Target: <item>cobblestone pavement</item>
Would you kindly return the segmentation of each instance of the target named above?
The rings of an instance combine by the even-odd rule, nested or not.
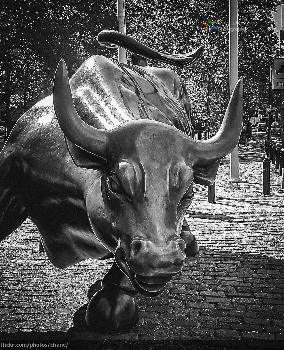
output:
[[[59,340],[65,344],[72,339],[71,345],[82,347],[83,342],[91,348],[101,349],[103,344],[108,348],[147,348],[216,349],[258,349],[282,349],[284,342],[284,265],[283,200],[284,194],[280,187],[280,178],[271,168],[271,196],[262,196],[262,166],[260,153],[256,153],[253,142],[248,150],[241,148],[240,167],[241,183],[231,184],[229,180],[229,158],[226,158],[220,168],[216,186],[216,205],[207,202],[207,188],[195,185],[195,197],[187,216],[192,231],[196,236],[200,246],[200,254],[194,258],[188,258],[181,273],[176,277],[157,298],[136,297],[140,312],[140,322],[130,333],[117,335],[103,335],[89,332],[84,325],[84,313],[88,299],[95,281],[102,278],[112,262],[87,260],[63,270],[56,269],[38,249],[39,235],[35,226],[28,220],[16,231],[0,244],[0,281],[1,285],[0,310],[0,339],[8,341],[12,339]]]

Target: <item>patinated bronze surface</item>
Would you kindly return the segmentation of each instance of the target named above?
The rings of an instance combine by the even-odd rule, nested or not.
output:
[[[115,264],[103,280],[102,289],[91,299],[86,316],[86,323],[92,329],[105,332],[120,332],[131,328],[139,318],[133,297],[138,292],[146,296],[156,296],[172,277],[181,270],[186,254],[195,254],[198,250],[195,239],[186,228],[182,228],[184,216],[193,196],[192,183],[208,184],[214,181],[218,167],[218,160],[230,152],[237,145],[242,123],[242,83],[237,83],[221,127],[217,135],[207,141],[195,141],[190,138],[191,127],[188,111],[188,100],[185,90],[176,74],[172,71],[145,67],[131,67],[115,64],[104,57],[94,56],[87,60],[72,77],[69,84],[65,63],[61,60],[56,74],[53,94],[38,103],[21,117],[14,128],[0,155],[0,238],[4,239],[28,217],[36,224],[42,236],[45,250],[51,262],[60,269],[86,258],[102,259],[112,253],[115,257]]]

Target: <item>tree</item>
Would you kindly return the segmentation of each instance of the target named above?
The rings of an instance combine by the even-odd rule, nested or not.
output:
[[[269,72],[270,66],[276,54],[277,40],[277,36],[274,31],[274,24],[271,14],[281,2],[279,1],[259,1],[251,0],[246,3],[241,2],[239,7],[240,37],[240,51],[239,55],[240,67],[240,75],[245,78],[244,91],[244,105],[245,117],[248,118],[253,111],[258,109],[265,111],[269,108],[270,100],[269,102],[270,91]],[[276,98],[274,102],[277,106],[278,102]]]
[[[210,128],[214,130],[222,118],[229,99],[228,73],[228,49],[229,45],[228,8],[229,1],[212,0],[208,1],[192,1],[168,0],[143,3],[136,0],[129,0],[127,4],[128,32],[138,39],[159,50],[176,53],[185,52],[200,45],[205,46],[204,55],[192,69],[186,68],[179,73],[185,78],[192,101],[194,110],[198,110],[199,120],[207,119],[210,124]],[[269,66],[275,54],[277,38],[273,30],[273,25],[271,12],[281,1],[263,1],[249,0],[247,1],[239,1],[239,76],[244,78],[244,106],[245,116],[247,116],[251,108],[257,108],[266,109],[268,104],[269,88]],[[208,19],[215,22],[218,30],[211,33],[205,30],[205,24]]]

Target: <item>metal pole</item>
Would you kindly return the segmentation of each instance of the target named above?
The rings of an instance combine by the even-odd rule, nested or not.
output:
[[[213,184],[208,186],[208,202],[210,203],[214,203],[215,205],[216,201],[216,196],[215,187],[215,183]]]
[[[229,0],[229,78],[230,96],[238,80],[238,0]],[[230,155],[230,176],[232,182],[240,182],[239,173],[239,164],[238,149],[237,145]]]
[[[123,34],[126,34],[126,28],[125,9],[125,0],[117,0],[117,9],[118,27],[118,31]],[[125,64],[127,63],[126,54],[126,50],[123,48],[119,47],[118,50],[118,61]]]
[[[284,90],[281,90],[280,92],[281,104],[280,109],[281,117],[280,121],[281,129],[280,139],[281,137],[282,146],[284,146]]]
[[[267,157],[265,157],[263,161],[263,194],[266,195],[270,195],[270,159]]]

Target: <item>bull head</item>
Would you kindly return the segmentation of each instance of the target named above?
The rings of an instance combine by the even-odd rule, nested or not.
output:
[[[205,141],[196,141],[172,126],[149,120],[137,120],[128,122],[110,131],[95,128],[85,123],[78,114],[73,104],[66,67],[62,60],[57,70],[54,86],[54,107],[61,128],[67,140],[70,152],[76,164],[80,166],[96,167],[100,162],[102,171],[101,181],[95,181],[86,198],[86,204],[91,225],[95,232],[99,232],[100,238],[106,247],[115,254],[116,263],[129,278],[136,289],[144,295],[155,295],[160,291],[173,275],[180,271],[185,258],[185,243],[180,237],[181,226],[184,216],[193,196],[192,183],[207,184],[214,182],[218,167],[218,160],[232,151],[237,144],[242,124],[242,81],[237,82],[220,129],[215,136]]]

